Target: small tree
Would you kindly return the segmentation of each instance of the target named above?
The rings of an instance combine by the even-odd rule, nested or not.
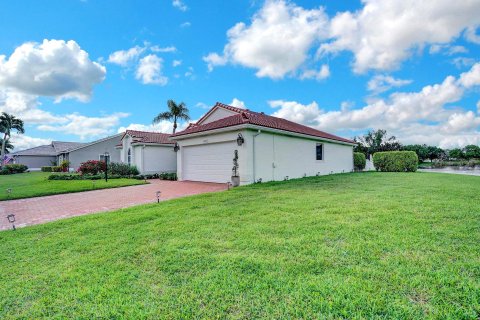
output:
[[[460,160],[465,158],[465,154],[463,152],[460,148],[457,148],[449,150],[448,155],[450,159]]]
[[[480,158],[480,147],[475,145],[467,145],[466,147],[465,145],[464,152],[465,158],[469,160],[475,158]]]
[[[354,141],[357,142],[357,146],[353,148],[355,152],[362,152],[368,157],[376,152],[389,151],[396,151],[401,150],[401,143],[397,140],[395,136],[388,137],[386,130],[378,129],[380,130],[376,130],[368,131],[365,135],[358,137],[354,137]]]
[[[0,116],[0,133],[3,133],[3,136],[0,153],[0,169],[2,166],[6,148],[6,144],[11,136],[11,133],[14,129],[17,133],[22,134],[25,132],[24,125],[23,121],[10,114],[3,112]]]
[[[428,146],[427,149],[427,156],[430,161],[433,162],[433,160],[441,158],[444,153],[444,150],[438,147],[434,146]]]

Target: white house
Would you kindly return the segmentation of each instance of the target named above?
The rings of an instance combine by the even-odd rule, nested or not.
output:
[[[123,135],[120,142],[117,147],[120,151],[120,156],[121,162],[136,166],[141,174],[151,174],[165,172],[176,172],[177,166],[176,153],[174,149],[174,142],[169,139],[170,135],[161,133],[137,131],[133,130],[127,130]]]
[[[186,180],[224,183],[231,181],[234,153],[238,150],[238,157],[240,184],[248,184],[259,181],[281,180],[334,173],[349,172],[353,170],[353,141],[283,119],[218,103],[195,124],[191,124],[186,130],[173,134],[172,138],[179,148],[177,154],[177,173],[179,180]]]

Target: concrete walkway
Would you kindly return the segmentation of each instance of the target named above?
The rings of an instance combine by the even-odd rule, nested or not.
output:
[[[7,214],[15,214],[16,223],[15,224],[17,228],[35,224],[39,224],[60,219],[100,212],[113,210],[146,203],[153,203],[157,201],[156,192],[161,190],[161,195],[160,200],[166,200],[191,195],[224,190],[227,188],[226,184],[206,183],[201,182],[150,180],[150,184],[145,185],[116,188],[49,196],[15,200],[5,201],[0,201],[0,230],[10,229],[11,225],[7,219]]]

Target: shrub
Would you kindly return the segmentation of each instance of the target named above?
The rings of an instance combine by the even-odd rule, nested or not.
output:
[[[360,171],[364,169],[365,169],[366,163],[366,158],[364,153],[356,152],[354,152],[354,166],[355,170],[359,170]]]
[[[177,176],[176,173],[170,173],[164,172],[159,174],[159,178],[162,180],[168,180],[175,181],[177,180]]]
[[[139,173],[138,169],[134,166],[129,165],[125,163],[117,163],[113,162],[108,164],[108,170],[109,174],[124,176],[124,177],[138,175]]]
[[[88,160],[90,161],[83,162],[78,169],[77,172],[83,175],[87,174],[90,175],[97,175],[100,173],[105,172],[106,164],[104,161],[92,160]]]
[[[373,158],[373,162],[374,166],[377,171],[392,172],[416,172],[418,165],[418,158],[417,154],[413,151],[391,151],[389,152],[378,152],[374,154]]]
[[[59,167],[61,168],[62,172],[68,172],[69,166],[70,166],[70,162],[66,160],[64,160],[60,163]]]
[[[0,174],[5,175],[20,173],[26,172],[28,168],[26,165],[20,164],[9,164],[3,166],[1,172],[0,170]]]
[[[103,175],[89,175],[69,174],[53,174],[48,177],[48,180],[100,180],[105,178],[105,176]],[[117,175],[111,175],[113,176],[108,176],[108,179],[117,179],[122,178],[121,176]]]
[[[53,170],[53,166],[43,166],[42,168],[41,166],[41,171],[44,172],[52,172]]]
[[[62,167],[60,166],[53,166],[52,168],[52,172],[64,172]]]

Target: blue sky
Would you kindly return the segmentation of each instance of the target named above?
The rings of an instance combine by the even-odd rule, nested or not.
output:
[[[453,2],[440,0],[427,2],[370,0],[362,1],[177,1],[64,1],[11,1],[3,4],[0,16],[0,110],[15,114],[25,120],[27,133],[12,139],[18,150],[52,140],[89,141],[129,128],[170,132],[171,124],[166,122],[151,127],[151,119],[166,108],[166,99],[184,101],[190,109],[192,119],[197,119],[217,101],[230,103],[282,117],[350,138],[371,129],[385,128],[405,143],[427,143],[450,147],[480,142],[480,30],[480,1]]]

